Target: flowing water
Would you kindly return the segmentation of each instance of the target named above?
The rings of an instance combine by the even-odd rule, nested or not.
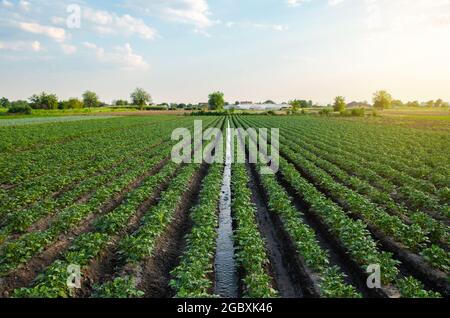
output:
[[[231,161],[232,156],[231,151],[231,136],[227,131],[226,142],[226,158],[222,188],[219,210],[219,224],[215,262],[215,294],[225,298],[238,298],[238,277],[236,269],[236,263],[234,257],[233,228],[231,212]],[[228,121],[228,129],[230,125]]]

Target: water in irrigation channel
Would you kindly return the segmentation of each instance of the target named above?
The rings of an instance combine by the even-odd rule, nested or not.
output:
[[[236,270],[236,265],[234,257],[233,228],[231,213],[231,161],[232,156],[231,151],[231,142],[230,125],[228,121],[228,128],[226,140],[226,159],[224,173],[219,209],[219,224],[215,262],[215,294],[225,298],[238,298],[238,276]]]

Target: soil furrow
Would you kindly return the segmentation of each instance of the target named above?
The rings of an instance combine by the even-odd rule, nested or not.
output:
[[[28,287],[39,273],[43,271],[47,267],[57,259],[61,257],[61,255],[73,241],[78,236],[82,234],[93,230],[92,225],[96,218],[109,212],[122,203],[127,194],[141,184],[145,178],[149,177],[155,174],[167,163],[168,159],[164,159],[146,173],[142,175],[130,184],[118,194],[103,205],[99,214],[92,214],[87,218],[75,229],[66,234],[62,234],[55,243],[51,245],[42,252],[35,256],[25,265],[21,266],[11,273],[0,280],[0,290],[4,297],[9,296],[10,292],[15,289],[21,287]]]

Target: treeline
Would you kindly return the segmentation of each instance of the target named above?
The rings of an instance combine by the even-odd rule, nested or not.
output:
[[[75,98],[71,98],[67,100],[59,100],[55,94],[51,94],[44,92],[32,96],[27,100],[22,100],[10,101],[4,97],[0,99],[0,108],[7,108],[9,113],[16,113],[31,114],[32,109],[53,110],[60,109],[60,110],[67,109],[73,109],[90,108],[106,106],[106,104],[100,101],[98,96],[95,92],[87,91],[82,95],[82,99]]]
[[[32,96],[27,100],[21,100],[11,101],[5,97],[0,98],[0,108],[6,108],[11,113],[31,114],[33,109],[46,110],[61,110],[74,109],[106,107],[114,106],[132,108],[143,110],[205,110],[205,105],[201,104],[169,103],[153,104],[151,95],[142,88],[136,88],[130,95],[130,99],[121,99],[114,101],[111,106],[101,101],[99,97],[95,92],[89,91],[84,92],[81,98],[71,98],[67,100],[61,100],[54,94],[43,92]],[[224,106],[219,99],[214,102],[219,104],[218,109]]]

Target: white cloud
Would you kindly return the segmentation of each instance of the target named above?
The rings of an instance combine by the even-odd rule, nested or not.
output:
[[[134,17],[128,14],[120,15],[106,11],[97,10],[87,7],[82,9],[83,15],[83,21],[87,21],[89,23],[87,27],[89,27],[101,34],[120,34],[128,36],[137,35],[145,39],[154,39],[157,34],[156,30],[147,25],[143,20]]]
[[[41,51],[41,46],[40,42],[36,41],[29,42],[19,41],[14,41],[10,42],[0,42],[0,50],[22,51],[32,51],[37,52]]]
[[[107,51],[103,48],[99,47],[95,44],[89,42],[85,42],[84,45],[87,49],[94,51],[96,56],[97,60],[102,63],[113,64],[117,65],[126,70],[146,70],[150,67],[143,57],[133,52],[131,45],[127,43],[123,46],[119,46],[115,47],[113,51]]]
[[[29,1],[21,0],[19,3],[19,5],[20,9],[24,11],[28,11],[30,10],[31,4]]]
[[[35,34],[39,34],[47,36],[58,42],[62,42],[65,41],[67,36],[65,30],[61,28],[53,27],[49,26],[41,25],[37,23],[32,23],[20,22],[18,25],[21,30]]]
[[[6,8],[10,8],[14,7],[14,4],[11,2],[7,0],[2,0],[2,6]]]
[[[285,31],[289,29],[288,26],[279,24],[270,24],[260,23],[242,22],[238,22],[230,21],[224,24],[229,28],[238,27],[246,29],[256,29],[263,30],[280,31]]]
[[[302,4],[306,2],[310,2],[312,0],[287,0],[287,2],[288,6],[292,7],[296,7],[301,5]]]
[[[170,21],[171,21],[193,25],[197,29],[202,29],[210,27],[215,24],[210,18],[211,13],[208,4],[206,0],[154,0],[150,1],[144,0],[126,0],[126,6],[145,13],[149,15],[158,16]]]

